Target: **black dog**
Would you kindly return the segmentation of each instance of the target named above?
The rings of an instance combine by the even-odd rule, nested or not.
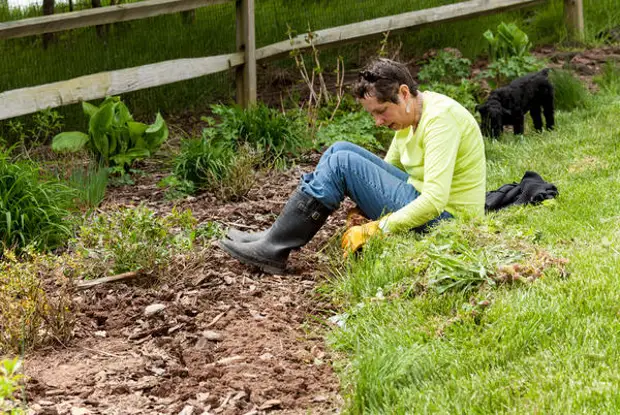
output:
[[[487,101],[475,109],[481,113],[481,131],[486,136],[496,138],[500,136],[505,125],[513,125],[514,134],[523,134],[525,114],[529,111],[533,120],[534,126],[537,131],[541,131],[543,126],[541,115],[541,106],[543,110],[546,122],[546,128],[550,130],[554,128],[554,88],[548,79],[548,68],[539,72],[527,75],[513,81],[508,85],[492,91]]]

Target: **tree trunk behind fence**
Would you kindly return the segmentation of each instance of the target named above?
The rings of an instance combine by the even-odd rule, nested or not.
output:
[[[97,25],[96,28],[97,37],[102,38],[104,37],[104,26],[102,25]],[[92,9],[93,8],[100,8],[101,6],[101,0],[91,0]]]
[[[54,14],[54,0],[43,0],[43,15],[45,16]],[[53,41],[54,35],[53,33],[45,33],[42,35],[43,47],[45,49],[47,49],[48,45]]]
[[[196,11],[194,10],[190,10],[188,11],[181,12],[181,14],[182,22],[189,25],[194,23],[196,19]]]

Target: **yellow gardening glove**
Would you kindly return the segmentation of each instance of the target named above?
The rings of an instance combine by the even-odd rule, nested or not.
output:
[[[355,252],[363,246],[372,236],[381,232],[379,225],[379,221],[373,221],[365,224],[364,225],[354,226],[348,229],[343,236],[342,241],[342,247],[344,251],[345,260],[350,253]]]

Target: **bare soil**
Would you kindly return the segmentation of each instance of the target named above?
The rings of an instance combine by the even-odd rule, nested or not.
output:
[[[29,380],[27,390],[31,409],[38,414],[260,414],[264,413],[293,414],[303,413],[322,414],[337,413],[342,401],[338,394],[338,381],[331,368],[331,355],[325,348],[322,325],[329,307],[313,291],[317,283],[328,274],[325,257],[319,249],[344,221],[342,213],[336,213],[308,247],[292,254],[287,275],[266,275],[231,258],[214,245],[207,246],[204,263],[190,269],[180,278],[149,287],[129,283],[113,283],[80,292],[75,299],[80,309],[76,339],[67,347],[41,350],[26,357],[25,367]],[[223,203],[208,194],[176,202],[177,206],[191,209],[200,221],[215,221],[257,230],[269,226],[296,186],[301,173],[312,169],[312,163],[281,173],[260,176],[246,199],[235,203]],[[154,171],[138,179],[135,185],[111,189],[101,209],[111,209],[143,203],[159,212],[169,212],[173,205],[155,185],[162,175]],[[164,309],[150,316],[144,314],[150,305],[163,305]]]

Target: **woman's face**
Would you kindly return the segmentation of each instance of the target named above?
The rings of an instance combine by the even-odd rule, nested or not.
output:
[[[402,93],[399,93],[399,103],[387,102],[379,103],[376,97],[372,96],[368,96],[358,100],[362,105],[373,117],[377,126],[385,126],[396,131],[407,127],[411,125],[411,114],[406,113],[406,101]]]

